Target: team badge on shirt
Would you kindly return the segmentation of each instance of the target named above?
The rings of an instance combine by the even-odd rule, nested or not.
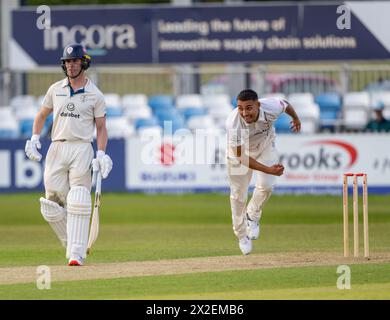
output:
[[[85,94],[84,94],[80,96],[80,100],[82,103],[86,103],[84,102],[92,100],[94,99]]]
[[[66,110],[70,112],[62,112],[60,114],[61,117],[67,117],[79,119],[80,118],[80,114],[73,113],[74,110],[75,112],[76,106],[74,105],[75,104],[71,102],[66,105]]]
[[[75,110],[75,105],[71,102],[72,103],[68,103],[67,107],[66,105],[67,110],[71,112]]]

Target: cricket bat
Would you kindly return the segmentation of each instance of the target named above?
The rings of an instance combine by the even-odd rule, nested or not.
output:
[[[99,211],[100,207],[101,189],[101,183],[102,179],[101,175],[100,170],[96,171],[94,169],[93,173],[93,177],[92,182],[96,181],[94,204],[94,206],[92,216],[90,229],[88,242],[87,249],[87,254],[90,254],[92,245],[94,244],[97,239],[99,232]]]

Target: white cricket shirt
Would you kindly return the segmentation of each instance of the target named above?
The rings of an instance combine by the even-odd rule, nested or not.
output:
[[[229,149],[235,147],[241,146],[245,144],[245,148],[249,148],[249,150],[256,150],[265,148],[267,142],[274,140],[275,134],[274,123],[277,119],[285,110],[288,104],[283,100],[276,98],[265,98],[263,99],[259,99],[260,103],[260,107],[258,120],[256,122],[248,124],[240,115],[237,107],[231,112],[226,121],[227,138],[227,142]]]
[[[102,93],[88,78],[85,87],[74,92],[68,84],[68,79],[66,78],[53,84],[48,90],[43,102],[43,106],[48,108],[53,109],[53,114],[52,141],[62,140],[71,141],[79,141],[92,142],[93,140],[95,118],[104,117],[106,112],[105,100]]]

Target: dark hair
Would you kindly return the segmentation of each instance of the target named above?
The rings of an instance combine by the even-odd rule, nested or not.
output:
[[[254,90],[250,89],[246,89],[244,90],[243,90],[238,94],[237,99],[238,100],[242,101],[255,100],[257,101],[258,100],[258,96],[256,92]]]

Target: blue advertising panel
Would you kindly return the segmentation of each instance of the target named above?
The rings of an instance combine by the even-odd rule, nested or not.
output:
[[[178,61],[183,62],[203,61],[214,62],[252,61],[290,59],[294,56],[294,52],[280,48],[275,41],[279,39],[286,39],[297,32],[298,7],[294,5],[273,7],[269,6],[259,6],[204,8],[178,9],[176,14],[170,9],[161,10],[155,15],[158,37],[158,53],[159,61],[173,63]],[[273,46],[270,42],[275,39]]]
[[[304,8],[304,18],[299,29],[298,37],[301,41],[300,59],[312,59],[315,54],[315,60],[333,60],[356,59],[389,59],[390,56],[388,51],[374,35],[362,22],[352,11],[350,17],[349,30],[348,25],[343,28],[338,27],[336,23],[347,24],[341,16],[337,14],[338,5],[306,5]]]
[[[27,158],[24,151],[26,140],[0,140],[0,193],[7,192],[44,191],[43,180],[44,167],[46,154],[50,144],[50,140],[41,140],[42,146],[41,152],[43,157],[41,162],[32,161]],[[124,140],[110,140],[107,148],[107,152],[113,160],[113,168],[108,178],[102,181],[102,186],[103,192],[108,191],[123,191],[125,188],[125,178],[123,173],[125,169],[124,156],[125,149],[124,146]]]
[[[21,66],[33,68],[39,65],[57,65],[64,46],[72,42],[79,42],[86,46],[95,64],[176,63],[242,62],[313,60],[380,59],[390,59],[390,41],[385,31],[390,28],[390,21],[383,15],[390,10],[390,3],[379,3],[380,10],[374,12],[370,9],[374,5],[369,2],[347,2],[346,4],[314,5],[299,4],[283,5],[200,5],[189,7],[132,7],[128,6],[108,7],[50,7],[50,25],[46,29],[37,27],[38,14],[35,9],[19,9],[12,12],[12,40],[10,45],[11,67],[16,68]]]
[[[51,24],[48,29],[40,29],[36,26],[39,15],[33,10],[20,10],[14,11],[12,16],[13,32],[13,37],[21,48],[39,65],[58,65],[62,55],[63,47],[70,43],[79,42],[86,46],[93,58],[93,63],[100,64],[147,63],[152,61],[151,36],[151,11],[146,9],[70,9],[54,9],[50,10]]]

